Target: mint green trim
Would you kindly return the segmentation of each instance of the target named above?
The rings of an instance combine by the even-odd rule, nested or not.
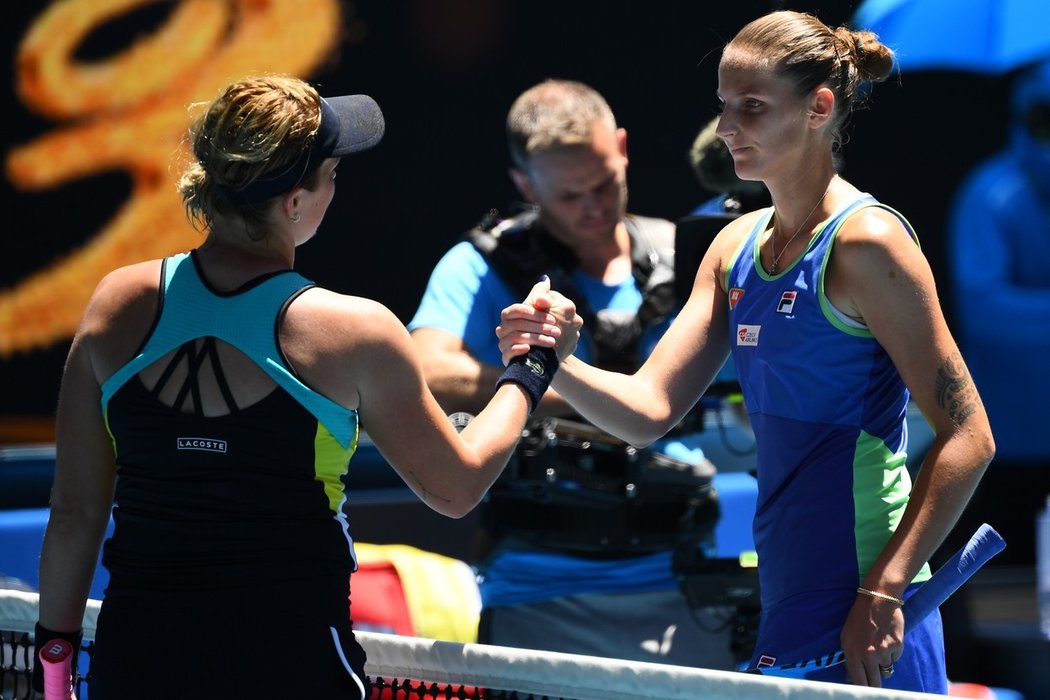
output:
[[[773,216],[775,209],[771,207],[768,212],[761,217],[753,229],[755,233],[752,243],[751,257],[753,267],[763,280],[768,280],[773,279],[766,272],[761,261],[761,245],[763,232],[768,228]]]
[[[805,249],[793,260],[791,264],[778,273],[773,275],[768,274],[761,261],[761,247],[762,237],[761,232],[766,229],[773,214],[772,208],[770,213],[762,222],[759,234],[755,236],[753,247],[753,261],[755,269],[761,278],[766,281],[772,281],[782,278],[799,265],[815,243],[821,236],[825,227],[833,217],[828,218],[821,222],[811,236]]]
[[[909,501],[912,486],[910,474],[906,465],[906,452],[891,452],[882,440],[862,430],[856,441],[853,468],[853,493],[855,520],[854,532],[857,549],[857,561],[860,580],[864,578],[882,551],[889,538],[898,526]],[[924,564],[912,582],[926,581],[931,574],[928,564]]]
[[[851,336],[870,339],[874,337],[869,328],[854,327],[844,323],[835,312],[835,308],[827,298],[825,290],[825,282],[827,266],[839,231],[848,218],[864,208],[874,207],[881,208],[893,214],[902,222],[912,239],[919,245],[918,236],[909,221],[898,211],[879,202],[871,201],[858,206],[852,211],[847,211],[833,229],[828,234],[832,240],[827,245],[818,276],[817,298],[824,317],[833,327]]]
[[[728,301],[729,293],[732,288],[732,273],[737,261],[743,253],[747,243],[750,233],[743,237],[743,238],[734,251],[724,269],[723,275],[724,279],[724,283]]]

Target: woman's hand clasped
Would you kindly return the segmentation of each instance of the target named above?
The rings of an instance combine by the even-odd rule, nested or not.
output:
[[[525,301],[508,306],[501,312],[501,323],[496,329],[504,366],[514,357],[527,353],[531,346],[554,348],[561,361],[572,354],[576,347],[583,321],[577,314],[574,302],[558,292],[551,289],[549,279],[545,278],[534,286]]]

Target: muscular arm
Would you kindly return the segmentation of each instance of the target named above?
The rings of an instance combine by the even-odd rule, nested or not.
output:
[[[42,548],[40,568],[40,623],[56,631],[79,630],[105,530],[108,526],[116,475],[115,454],[103,418],[100,401],[102,381],[132,356],[153,317],[156,307],[156,285],[159,274],[159,262],[155,261],[117,270],[98,285],[75,335],[64,371],[57,412],[56,465],[50,504],[50,514]]]
[[[43,626],[56,631],[74,631],[80,629],[86,602],[94,575],[100,546],[108,523],[115,479],[114,453],[101,417],[99,387],[94,378],[89,357],[83,339],[75,339],[70,353],[61,388],[57,419],[57,442],[55,479],[51,495],[49,519],[44,538],[40,566],[40,621]]]
[[[898,527],[861,585],[866,588],[899,597],[924,563],[934,554],[964,509],[993,454],[994,446],[985,410],[941,312],[930,266],[896,217],[884,210],[870,209],[850,218],[839,235],[828,274],[828,295],[839,308],[863,320],[893,360],[915,400],[935,432],[935,438],[918,475],[909,504]],[[873,655],[886,646],[893,646],[902,634],[902,621],[895,607],[869,598],[859,598],[843,629],[843,645],[854,680],[864,671],[869,678],[878,678]]]
[[[458,435],[435,398],[428,390],[411,341],[405,331],[396,327],[396,318],[385,322],[384,332],[374,340],[377,348],[357,353],[354,362],[360,366],[361,424],[382,454],[415,493],[434,510],[453,517],[461,517],[475,506],[506,464],[528,416],[528,401],[517,385],[505,384],[492,397],[488,408],[478,411],[474,420]]]
[[[506,464],[528,418],[529,398],[517,384],[505,383],[463,431],[458,434],[427,387],[415,346],[403,324],[383,305],[364,299],[344,296],[321,290],[310,290],[293,305],[286,320],[286,329],[298,338],[293,349],[296,365],[312,386],[322,387],[330,398],[359,411],[362,427],[388,462],[416,494],[434,510],[451,517],[461,517],[470,511],[478,502]],[[559,334],[559,353],[572,351],[576,329],[561,334],[554,325],[539,323],[552,345]],[[309,335],[316,328],[327,329],[323,338]]]

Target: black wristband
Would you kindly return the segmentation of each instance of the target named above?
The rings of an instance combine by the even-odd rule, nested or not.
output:
[[[529,395],[531,399],[530,413],[535,410],[550,384],[559,365],[559,360],[553,348],[532,346],[527,354],[516,356],[511,360],[496,384],[497,388],[507,381],[515,382],[523,387]]]
[[[42,695],[44,691],[43,665],[40,660],[40,653],[49,642],[59,639],[67,640],[73,647],[72,667],[74,683],[77,677],[77,669],[83,635],[82,629],[75,632],[59,632],[46,628],[38,622],[35,626],[34,641],[34,661],[32,677],[33,690]]]

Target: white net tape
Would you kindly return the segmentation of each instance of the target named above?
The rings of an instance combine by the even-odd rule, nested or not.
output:
[[[535,696],[579,700],[680,700],[700,698],[715,700],[843,700],[929,698],[936,696],[799,680],[774,678],[733,672],[700,669],[569,654],[534,651],[479,644],[468,644],[369,632],[356,633],[368,656],[366,671],[372,678],[402,679],[485,688],[496,688]],[[0,592],[0,632],[32,632],[37,618],[38,594],[4,590]],[[93,640],[100,601],[89,601],[84,621],[84,642]]]

